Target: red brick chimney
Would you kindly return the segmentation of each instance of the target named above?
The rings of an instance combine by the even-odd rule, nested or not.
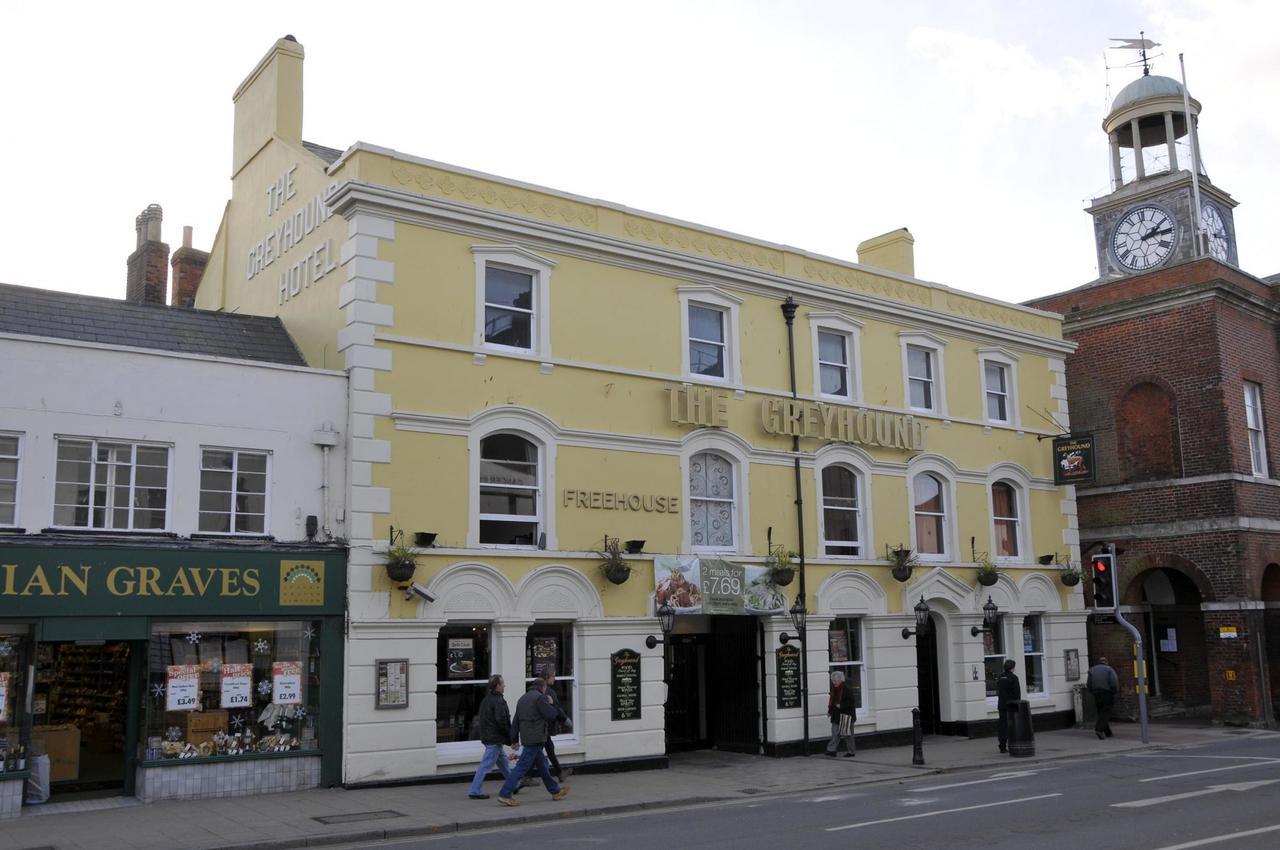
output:
[[[137,247],[127,260],[127,277],[126,300],[135,303],[166,304],[169,248],[161,239],[162,208],[156,204],[151,204],[136,218]]]
[[[191,226],[183,226],[183,246],[173,253],[171,263],[173,271],[171,306],[192,308],[205,267],[209,261],[210,253],[192,248],[192,238],[193,230]]]

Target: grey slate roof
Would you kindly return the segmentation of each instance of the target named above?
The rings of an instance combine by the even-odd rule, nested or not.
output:
[[[120,300],[11,285],[0,283],[0,333],[38,336],[297,366],[306,366],[304,358],[278,318],[124,302]]]
[[[322,159],[325,163],[330,165],[338,159],[344,151],[327,147],[314,143],[303,140],[302,144],[305,149]]]

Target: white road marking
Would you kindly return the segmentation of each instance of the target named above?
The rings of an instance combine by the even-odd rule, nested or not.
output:
[[[1180,844],[1163,847],[1157,850],[1187,850],[1191,848],[1258,835],[1280,830],[1280,824],[1270,826],[1192,841]]]
[[[1255,757],[1236,755],[1193,755],[1171,754],[1126,754],[1126,758],[1167,758],[1190,759],[1203,759],[1234,760],[1236,761],[1245,760],[1272,761],[1277,760],[1273,757]]]
[[[804,799],[800,800],[800,802],[811,803],[818,803],[850,799],[859,795],[847,794],[842,794],[838,795],[833,795]]]
[[[1139,808],[1228,791],[1247,791],[1279,782],[1280,778],[1265,780],[1210,786],[1204,789],[1159,797],[1113,804],[1112,807],[1127,808]]]
[[[1152,782],[1225,771],[1261,767],[1280,763],[1280,759],[1267,759],[1267,760],[1207,769],[1173,774],[1155,776],[1137,780],[1141,783]]]
[[[907,806],[925,805],[937,802],[939,798],[908,798],[897,801],[900,805]]]
[[[823,831],[833,832],[887,823],[891,823],[940,815],[1007,805],[1062,796],[1061,792],[1040,795],[1010,800],[1006,800],[955,808],[875,820],[827,828]]]
[[[1044,771],[1038,770],[1026,770],[1001,773],[982,779],[931,786],[920,788],[910,789],[908,793],[920,793],[962,787],[1012,779],[1028,777]]]

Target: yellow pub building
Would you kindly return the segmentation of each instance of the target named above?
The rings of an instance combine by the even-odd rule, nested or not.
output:
[[[995,729],[994,675],[1013,658],[1038,729],[1072,723],[1073,691],[1087,665],[1083,597],[1062,566],[1079,562],[1073,488],[1055,486],[1049,441],[1068,424],[1060,317],[915,278],[910,233],[900,229],[862,243],[853,263],[358,142],[339,150],[302,140],[304,48],[290,37],[277,42],[235,91],[231,194],[195,303],[205,309],[280,316],[312,367],[346,369],[350,399],[348,490],[343,503],[350,538],[343,744],[343,781],[354,784],[471,773],[482,754],[474,716],[490,674],[503,674],[511,704],[536,672],[551,667],[569,721],[558,730],[557,751],[568,766],[660,765],[671,751],[703,747],[782,755],[828,739],[828,674],[840,669],[856,693],[858,738],[902,741],[918,706],[925,733],[988,735]],[[396,573],[393,546],[412,549],[411,574]]]

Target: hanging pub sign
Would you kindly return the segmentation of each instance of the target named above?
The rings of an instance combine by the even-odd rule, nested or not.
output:
[[[611,720],[616,721],[639,719],[641,715],[641,680],[640,673],[641,657],[638,652],[630,649],[623,649],[611,654]]]
[[[475,649],[474,640],[470,638],[448,638],[446,661],[448,679],[470,679],[474,677]]]
[[[786,645],[776,650],[776,665],[778,709],[789,709],[801,707],[801,673],[800,664],[801,652],[798,646]]]
[[[1055,485],[1084,485],[1093,483],[1095,478],[1094,439],[1093,434],[1086,434],[1054,438],[1053,443],[1054,477]]]
[[[760,566],[747,566],[713,558],[658,556],[655,560],[655,604],[667,604],[675,614],[773,615],[786,612],[786,599],[782,592],[770,581],[768,568]]]

